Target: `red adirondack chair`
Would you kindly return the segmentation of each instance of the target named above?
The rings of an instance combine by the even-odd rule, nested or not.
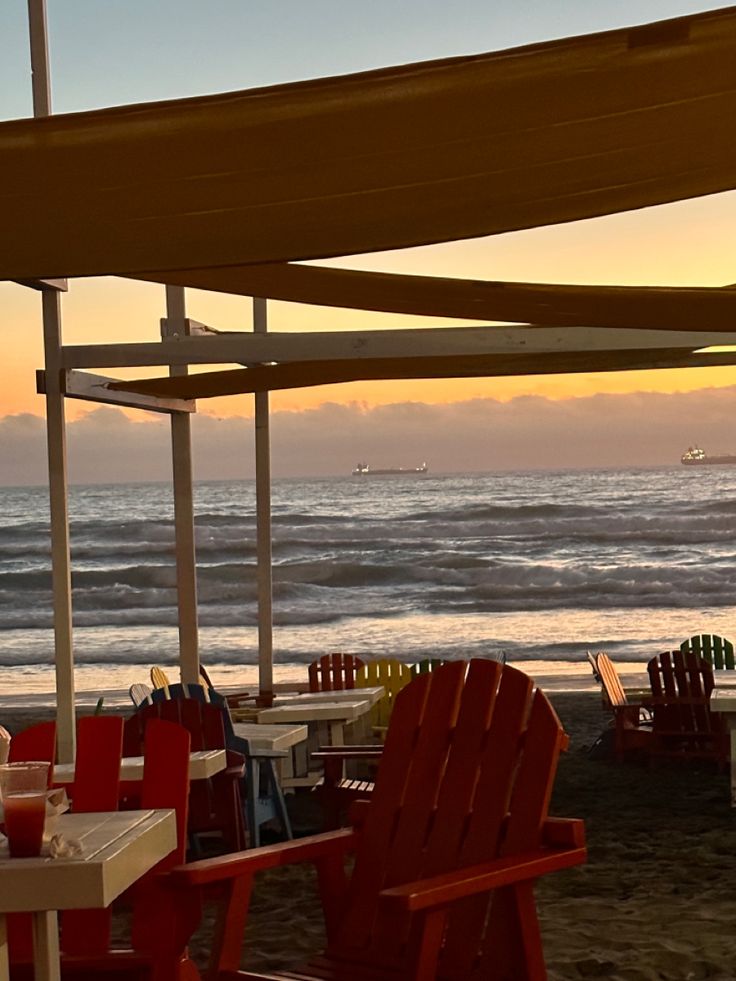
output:
[[[125,896],[132,906],[130,946],[126,948],[101,948],[98,937],[88,936],[86,946],[78,942],[73,951],[69,950],[62,930],[62,975],[64,979],[84,978],[88,981],[113,974],[127,978],[157,980],[167,978],[181,980],[198,978],[198,974],[187,958],[185,944],[192,927],[191,922],[181,918],[183,904],[173,899],[168,873],[172,867],[181,863],[185,858],[189,781],[190,735],[183,727],[156,718],[147,723],[145,735],[144,772],[140,805],[144,809],[171,808],[176,810],[177,830],[177,848],[134,885]]]
[[[683,760],[697,758],[714,761],[720,766],[726,766],[730,753],[728,733],[721,714],[711,712],[709,700],[714,686],[713,667],[693,651],[681,649],[662,653],[649,661],[647,668],[652,692],[654,744],[653,751],[655,756]]]
[[[358,669],[363,667],[364,663],[360,658],[354,655],[335,652],[323,656],[309,665],[308,671],[310,692],[327,691],[337,691],[355,688]]]
[[[533,894],[533,882],[542,874],[577,864],[586,859],[582,821],[549,819],[547,812],[558,759],[568,740],[549,702],[524,673],[495,662],[478,660],[451,664],[415,679],[397,696],[373,793],[364,808],[359,827],[194,863],[173,871],[171,879],[181,887],[177,895],[218,885],[229,900],[213,951],[212,980],[296,978],[341,981],[431,981],[435,979],[520,979],[542,981],[546,975]],[[299,972],[267,975],[238,971],[249,895],[256,871],[305,860],[317,865],[328,934],[328,951]],[[347,854],[356,854],[349,882],[344,864]]]
[[[189,812],[189,833],[193,836],[205,832],[218,832],[222,834],[226,848],[233,852],[246,847],[245,826],[239,785],[244,773],[244,761],[241,755],[227,750],[227,769],[208,780],[197,780],[191,786]],[[225,749],[226,743],[222,712],[219,707],[188,698],[179,698],[143,706],[125,722],[125,755],[139,755],[147,727],[151,720],[160,719],[181,725],[190,733],[192,750]]]
[[[11,739],[8,762],[45,761],[50,762],[49,775],[49,786],[53,778],[53,766],[56,760],[56,722],[50,721],[31,726],[14,735]]]

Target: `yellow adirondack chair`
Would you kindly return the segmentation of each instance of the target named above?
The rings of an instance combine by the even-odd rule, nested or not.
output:
[[[165,671],[159,667],[155,666],[150,669],[150,678],[154,689],[164,688],[169,689],[170,681]]]
[[[362,688],[380,686],[384,687],[384,695],[373,707],[371,711],[371,723],[373,730],[378,734],[386,731],[396,695],[400,690],[412,680],[413,676],[411,666],[402,662],[395,658],[380,658],[364,664],[359,670],[356,677],[356,688]]]

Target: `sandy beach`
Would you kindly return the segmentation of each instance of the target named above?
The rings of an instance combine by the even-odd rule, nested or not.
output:
[[[597,693],[553,692],[551,697],[571,738],[570,749],[561,762],[554,795],[552,814],[585,818],[590,856],[587,865],[547,877],[538,886],[538,903],[550,981],[569,981],[580,978],[605,978],[614,981],[732,981],[736,976],[736,817],[730,810],[727,775],[703,766],[617,764],[590,749],[608,722]],[[324,943],[320,913],[310,869],[297,867],[263,875],[258,881],[243,950],[243,965],[265,969],[301,962]],[[51,710],[15,708],[3,712],[2,722],[13,731],[49,715]],[[204,963],[213,925],[209,914],[191,944],[197,961]],[[303,833],[315,815],[310,801],[296,800],[293,809]]]

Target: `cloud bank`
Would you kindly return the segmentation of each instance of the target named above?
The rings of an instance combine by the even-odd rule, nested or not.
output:
[[[454,472],[675,465],[688,445],[696,442],[712,453],[736,450],[736,435],[733,422],[736,386],[676,394],[642,393],[555,400],[539,397],[522,397],[504,402],[482,398],[450,404],[400,403],[384,406],[327,403],[314,410],[272,413],[272,475],[285,477],[345,475],[361,460],[375,466],[414,466],[426,461],[433,472]],[[116,408],[102,407],[67,425],[69,473],[72,484],[169,480],[171,476],[169,424],[165,416],[134,420]],[[254,477],[253,419],[199,415],[192,419],[195,477],[200,480]],[[31,413],[0,418],[0,485],[45,484],[46,478],[45,422]]]

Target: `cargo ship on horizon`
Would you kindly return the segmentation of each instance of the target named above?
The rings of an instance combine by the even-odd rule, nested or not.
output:
[[[697,446],[692,446],[681,456],[681,464],[688,466],[715,465],[736,465],[736,454],[725,454],[708,456],[703,449]]]
[[[352,473],[353,476],[381,476],[404,475],[422,475],[428,473],[428,467],[425,461],[420,467],[410,468],[372,468],[368,463],[358,463]]]

